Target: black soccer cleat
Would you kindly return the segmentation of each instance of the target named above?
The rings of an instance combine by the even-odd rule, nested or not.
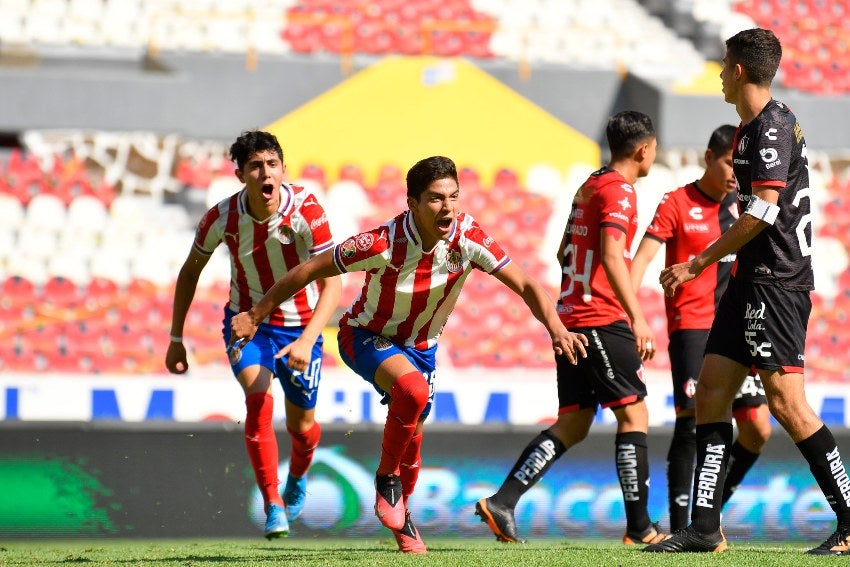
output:
[[[498,541],[505,543],[525,543],[525,540],[519,537],[514,516],[513,509],[499,504],[490,498],[483,498],[476,503],[475,515],[479,516],[482,522],[486,523],[494,533]]]
[[[651,544],[658,543],[669,537],[662,532],[658,523],[650,523],[645,529],[639,532],[634,530],[627,530],[622,539],[623,545]]]
[[[688,526],[665,539],[657,543],[647,545],[643,550],[644,552],[667,553],[698,552],[709,553],[717,553],[725,551],[728,547],[727,542],[720,529],[711,534],[703,534],[695,530],[693,526]]]
[[[807,551],[806,554],[821,555],[845,555],[850,554],[850,528],[844,528],[840,527],[820,545]]]

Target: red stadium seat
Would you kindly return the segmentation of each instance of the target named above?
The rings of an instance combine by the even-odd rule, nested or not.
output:
[[[16,275],[12,275],[4,281],[0,290],[0,304],[4,307],[19,306],[23,307],[33,305],[37,300],[37,290],[35,284],[24,277]]]
[[[120,292],[118,286],[114,281],[100,277],[93,277],[85,287],[83,293],[84,301],[87,307],[91,312],[113,306],[116,304]]]
[[[22,331],[20,336],[22,345],[29,349],[36,351],[58,351],[64,347],[64,324],[49,323],[36,328],[27,329]]]
[[[307,163],[302,167],[299,178],[306,179],[310,179],[315,181],[323,187],[327,187],[327,178],[323,167],[315,163]]]
[[[20,305],[13,305],[6,308],[0,303],[0,342],[5,338],[11,336],[28,324],[27,319],[32,317],[31,311]]]
[[[364,186],[364,175],[362,170],[358,164],[348,163],[341,166],[338,176],[339,180],[349,180],[357,182],[362,186]]]
[[[41,300],[48,305],[59,308],[66,308],[73,307],[79,304],[82,298],[75,283],[61,276],[55,276],[48,279],[44,285],[41,294]]]
[[[37,371],[35,355],[32,351],[23,351],[7,345],[0,345],[0,369],[4,372],[19,372],[30,373]]]

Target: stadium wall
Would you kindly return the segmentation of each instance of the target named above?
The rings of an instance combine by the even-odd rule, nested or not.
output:
[[[719,125],[725,123],[737,125],[740,121],[733,106],[723,101],[719,77],[717,95],[677,94],[650,80],[630,74],[625,80],[615,105],[616,110],[632,109],[644,112],[652,117],[658,133],[659,145],[674,148],[694,148],[702,151],[707,144],[710,133]],[[773,97],[788,105],[795,113],[803,127],[807,142],[811,148],[833,154],[846,154],[850,145],[846,133],[850,127],[850,97],[825,97],[773,88]],[[605,139],[597,137],[600,143]]]
[[[189,54],[163,53],[153,60],[142,53],[113,51],[102,53],[87,51],[75,55],[49,55],[13,63],[0,57],[0,88],[5,102],[0,107],[0,133],[11,135],[30,129],[74,129],[120,131],[143,130],[160,134],[177,133],[187,137],[228,141],[242,129],[267,125],[348,78],[338,58],[259,55],[255,67],[248,66],[244,56],[231,54]],[[662,86],[631,74],[624,79],[614,70],[575,69],[556,66],[524,67],[513,63],[479,60],[474,63],[569,126],[605,146],[604,129],[608,114],[627,108],[645,111],[658,122],[661,143],[673,147],[704,149],[707,134],[719,123],[737,121],[734,110],[722,100],[719,90],[716,96],[678,95]],[[844,132],[850,130],[850,98],[830,98],[778,92],[778,96],[795,109],[815,150],[843,150],[848,144]],[[351,73],[372,64],[375,59],[353,58]]]
[[[158,538],[181,537],[261,537],[262,505],[244,449],[241,427],[237,424],[149,425],[41,423],[5,423],[0,428],[0,539],[121,537]],[[472,513],[475,500],[494,492],[524,445],[540,428],[494,426],[459,429],[431,426],[423,444],[423,466],[411,508],[425,540],[439,536],[492,538],[489,532]],[[620,538],[625,522],[621,495],[613,462],[614,428],[600,425],[585,442],[570,450],[521,501],[516,513],[522,534],[530,538]],[[834,516],[793,444],[785,435],[776,434],[723,513],[724,531],[729,541],[818,539],[833,529]],[[292,537],[388,537],[371,511],[374,499],[373,476],[380,445],[380,426],[327,425],[311,471],[307,502],[302,518],[292,526]],[[667,525],[664,459],[670,440],[670,429],[650,430],[651,486],[649,508],[652,517]],[[835,433],[843,447],[850,445],[850,433],[842,429]],[[281,456],[287,455],[286,433],[280,428]],[[283,459],[279,471],[285,475],[288,463]]]
[[[198,423],[210,421],[241,422],[246,411],[241,390],[226,367],[213,368],[178,377],[161,374],[149,374],[128,379],[126,375],[64,375],[60,373],[34,377],[30,374],[1,373],[0,380],[0,422],[41,422],[50,421],[156,423]],[[534,425],[552,422],[557,413],[553,370],[521,369],[522,379],[517,380],[517,370],[481,369],[464,370],[441,368],[438,374],[434,405],[428,423],[450,426]],[[321,386],[317,395],[316,419],[322,423],[384,424],[387,410],[373,386],[348,370],[329,368],[323,370]],[[850,391],[836,389],[835,383],[814,383],[807,386],[807,399],[823,421],[831,426],[850,427]],[[670,426],[675,414],[669,375],[664,372],[645,369],[648,394],[646,400],[652,426]],[[284,419],[282,387],[273,389],[277,420]],[[597,413],[597,424],[614,424],[613,413],[606,411]]]

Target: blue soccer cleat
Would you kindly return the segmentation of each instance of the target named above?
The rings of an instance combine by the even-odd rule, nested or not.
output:
[[[286,514],[289,521],[293,521],[299,517],[303,509],[306,497],[306,490],[307,482],[306,475],[300,478],[296,478],[289,474],[287,480],[283,494],[283,498],[286,509]]]
[[[276,538],[287,537],[289,534],[289,525],[284,507],[276,504],[269,504],[268,508],[267,519],[265,525],[264,534],[266,538],[270,540]]]

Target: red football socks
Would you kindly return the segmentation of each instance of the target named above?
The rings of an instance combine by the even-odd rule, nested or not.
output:
[[[378,475],[399,474],[400,463],[405,450],[414,434],[419,416],[427,404],[430,392],[428,383],[420,372],[412,372],[399,377],[394,384],[390,393],[391,397],[383,437],[381,457],[377,471]]]
[[[321,435],[321,427],[318,422],[314,422],[313,426],[305,432],[298,432],[288,427],[287,428],[292,440],[292,446],[290,456],[289,474],[296,478],[301,478],[306,474],[311,464],[315,450],[319,443]]]
[[[402,456],[400,464],[400,477],[402,484],[402,492],[404,501],[406,506],[408,498],[414,491],[416,483],[418,479],[420,468],[420,451],[422,440],[422,434],[420,433],[411,438]]]
[[[278,446],[272,422],[274,400],[271,395],[264,393],[256,393],[246,396],[246,402],[247,413],[245,421],[245,435],[246,447],[255,475],[258,486],[262,494],[266,506],[271,503],[283,505],[278,489]]]

